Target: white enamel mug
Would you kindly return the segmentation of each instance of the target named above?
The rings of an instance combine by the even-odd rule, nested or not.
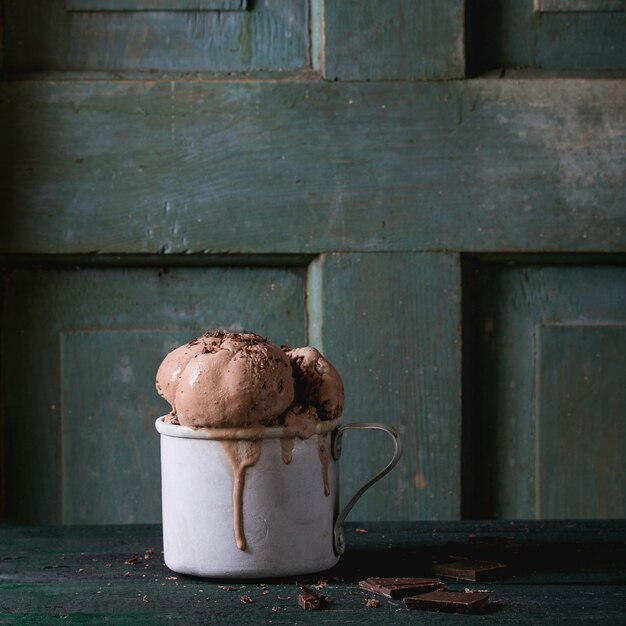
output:
[[[166,565],[175,572],[205,577],[228,578],[252,578],[298,575],[322,571],[335,565],[345,548],[342,525],[348,513],[365,490],[391,470],[401,457],[401,447],[397,433],[387,425],[367,423],[341,425],[341,419],[319,423],[314,434],[306,439],[295,437],[282,427],[242,429],[193,428],[166,423],[162,417],[156,420],[156,428],[161,436],[162,496],[164,555]],[[388,465],[362,486],[339,513],[339,460],[343,432],[349,429],[375,429],[387,433],[393,441],[393,455]],[[245,463],[233,463],[233,454]],[[254,458],[244,467],[252,450]]]

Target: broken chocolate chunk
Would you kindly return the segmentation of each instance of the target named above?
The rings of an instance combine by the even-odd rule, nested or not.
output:
[[[487,609],[489,600],[490,593],[485,591],[474,592],[470,591],[462,592],[438,591],[414,596],[405,597],[404,602],[407,608],[412,609],[416,609],[456,613],[482,613]]]
[[[444,584],[441,580],[434,578],[413,578],[409,577],[393,578],[378,578],[374,577],[359,582],[359,587],[364,590],[378,594],[388,598],[399,599],[409,596],[430,592],[445,588]]]
[[[325,608],[330,602],[329,598],[299,583],[296,583],[297,586],[301,592],[297,599],[299,606],[306,610],[320,610]]]
[[[492,580],[507,570],[507,566],[503,564],[494,562],[474,560],[459,560],[445,563],[433,563],[433,572],[439,576],[461,580],[473,581]]]

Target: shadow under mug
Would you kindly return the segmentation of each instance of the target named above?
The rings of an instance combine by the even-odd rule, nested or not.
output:
[[[341,425],[341,419],[319,423],[311,437],[301,438],[282,427],[236,429],[192,428],[166,423],[162,416],[154,423],[161,437],[162,496],[164,553],[165,564],[175,572],[199,576],[223,578],[252,578],[298,575],[322,571],[335,565],[345,549],[343,521],[363,493],[396,465],[401,455],[401,445],[396,431],[389,426],[375,423],[356,423]],[[339,463],[343,434],[350,429],[371,429],[385,432],[393,441],[393,456],[384,468],[361,486],[340,512],[339,505]]]

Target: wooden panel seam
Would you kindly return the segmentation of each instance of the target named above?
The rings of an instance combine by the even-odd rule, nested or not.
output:
[[[591,13],[608,12],[621,12],[626,11],[626,0],[534,0],[534,11],[541,13],[587,12]]]
[[[73,12],[106,12],[121,11],[128,12],[161,11],[243,11],[248,8],[248,0],[66,0],[66,10]]]

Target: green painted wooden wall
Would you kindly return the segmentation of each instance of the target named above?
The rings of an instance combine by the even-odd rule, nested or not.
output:
[[[557,75],[583,71],[598,73],[624,70],[626,59],[626,4],[619,0],[466,0],[466,6],[469,31],[468,63],[471,72],[483,72],[494,68],[501,72],[519,69],[537,68]]]
[[[6,485],[6,505],[12,520],[73,523],[158,522],[160,518],[160,455],[154,420],[170,408],[156,393],[154,385],[155,372],[167,352],[198,334],[201,328],[262,329],[272,341],[300,345],[306,340],[305,305],[305,268],[181,267],[166,269],[155,267],[90,267],[65,266],[52,269],[16,269],[5,280],[5,310],[2,346],[5,462],[10,471]]]
[[[312,343],[336,363],[346,385],[346,420],[385,421],[399,429],[407,450],[401,464],[358,504],[352,519],[455,519],[461,517],[617,517],[626,514],[626,482],[619,443],[626,434],[623,386],[625,336],[626,166],[626,13],[619,3],[576,0],[359,0],[50,0],[3,0],[2,79],[0,83],[0,253],[4,267],[0,305],[1,498],[4,519],[29,523],[153,522],[159,520],[158,438],[151,423],[166,408],[153,389],[156,366],[170,346],[215,326],[257,330],[278,343]],[[387,451],[375,434],[350,433],[342,460],[344,496],[384,462]]]
[[[626,266],[609,264],[559,263],[544,258],[540,264],[477,262],[468,264],[465,284],[474,293],[465,313],[466,335],[475,341],[466,354],[464,482],[466,517],[545,518],[625,517],[626,513],[624,443],[626,436],[626,406],[624,395],[626,376]]]

